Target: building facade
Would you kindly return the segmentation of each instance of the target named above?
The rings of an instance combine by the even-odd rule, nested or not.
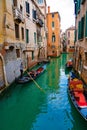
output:
[[[75,24],[76,22],[75,29],[76,27],[75,32],[75,50],[74,61],[74,65],[75,69],[79,74],[85,82],[86,84],[87,82],[87,0],[74,0],[75,8],[75,21],[76,19]]]
[[[68,28],[68,30],[67,28],[65,33],[66,35],[66,42],[67,48],[67,52],[70,53],[74,52],[74,40],[75,28],[76,27],[72,26]]]
[[[58,12],[52,12],[51,14],[50,9],[50,7],[48,7],[47,20],[48,35],[47,36],[47,49],[48,47],[47,51],[47,55],[50,56],[59,56],[60,54],[60,16]]]
[[[46,11],[46,7],[48,6],[46,5],[46,0],[37,0],[39,8],[41,9],[43,15],[44,14],[42,22],[43,21],[43,27],[41,28],[41,33],[38,32],[38,37],[39,39],[38,39],[38,45],[39,45],[39,53],[38,53],[38,58],[39,58],[39,60],[43,60],[44,58],[47,58],[47,36],[46,36],[47,35],[46,13],[47,11]],[[39,14],[38,17],[39,17]],[[42,34],[42,35],[41,34]],[[41,36],[40,36],[41,35]],[[39,37],[40,37],[40,38]]]
[[[40,47],[46,47],[45,44],[44,39],[46,42],[46,37],[44,37],[46,25],[45,24],[45,18],[46,16],[40,8],[37,0],[8,0],[10,1],[4,0],[0,0],[0,23],[0,89],[11,84],[20,74],[20,65],[22,61],[23,63],[24,69],[31,67],[36,64],[38,60],[39,50]],[[44,52],[44,57],[46,57],[46,52],[46,48]],[[46,4],[45,0],[44,3]],[[46,8],[46,7],[47,6],[43,7]]]
[[[61,43],[61,53],[66,53],[67,51],[67,50],[66,37],[66,33],[65,32],[61,32],[61,37],[60,35],[61,41],[60,39]]]

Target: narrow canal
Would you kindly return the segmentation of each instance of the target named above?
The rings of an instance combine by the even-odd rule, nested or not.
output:
[[[68,96],[67,89],[67,84],[68,74],[69,72],[65,70],[65,64],[67,60],[72,56],[68,54],[62,54],[61,57],[57,58],[51,59],[51,63],[46,65],[46,70],[36,81],[43,89],[45,91],[39,90],[33,82],[31,82],[25,85],[15,84],[13,84],[10,88],[4,95],[0,97],[0,130],[87,130],[87,122],[82,119],[82,118],[76,110],[70,100]]]

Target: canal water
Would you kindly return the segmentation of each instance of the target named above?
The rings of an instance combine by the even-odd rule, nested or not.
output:
[[[46,69],[44,73],[38,78],[37,77],[36,81],[42,89],[41,91],[36,85],[35,85],[33,81],[24,85],[16,84],[12,84],[10,88],[0,97],[0,130],[87,130],[87,122],[82,119],[82,118],[76,110],[70,100],[68,96],[67,89],[67,84],[69,71],[65,70],[65,64],[68,59],[72,56],[68,54],[62,54],[59,58],[55,58],[51,59],[51,63],[45,65]]]

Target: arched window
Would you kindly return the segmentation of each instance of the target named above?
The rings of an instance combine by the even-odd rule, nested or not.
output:
[[[56,40],[55,34],[53,32],[52,37],[52,42],[55,42]]]

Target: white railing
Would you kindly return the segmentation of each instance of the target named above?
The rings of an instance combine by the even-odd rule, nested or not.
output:
[[[24,22],[24,20],[22,12],[21,13],[20,9],[17,8],[19,7],[13,7],[14,18],[15,20],[18,19],[21,21],[19,22]]]

